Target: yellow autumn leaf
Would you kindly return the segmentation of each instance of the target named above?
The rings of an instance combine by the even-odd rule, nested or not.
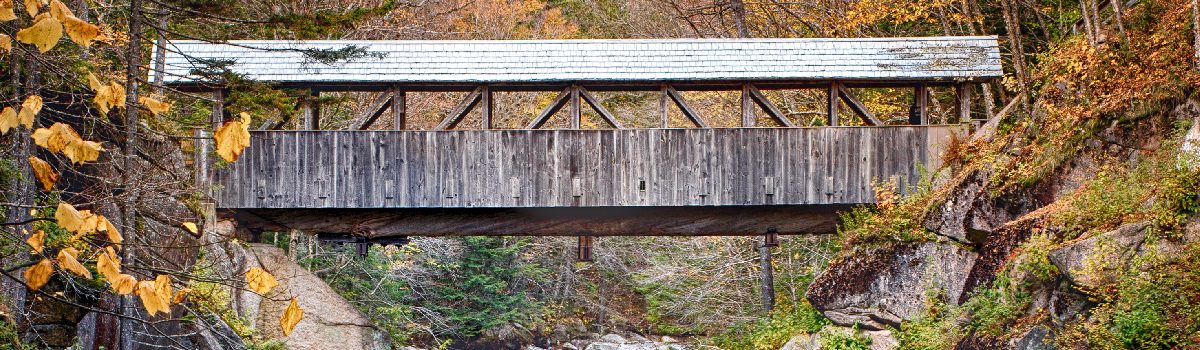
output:
[[[183,222],[182,225],[187,231],[194,235],[198,233],[198,229],[197,225],[193,222]]]
[[[104,150],[100,143],[92,141],[76,140],[63,149],[62,153],[70,159],[74,164],[81,164],[85,162],[98,160],[100,152]]]
[[[100,231],[105,232],[106,236],[111,243],[120,245],[123,241],[123,238],[117,228],[105,217],[101,215],[97,215],[98,217],[97,230]]]
[[[30,267],[25,271],[24,276],[27,285],[34,290],[38,290],[48,282],[54,271],[52,262],[48,259],[43,259],[38,263]]]
[[[111,286],[115,292],[121,295],[128,295],[134,292],[135,289],[139,283],[134,276],[126,274],[119,274],[116,278],[111,281]]]
[[[32,156],[28,158],[35,176],[42,185],[42,186],[45,191],[51,191],[54,185],[59,177],[59,173],[55,171],[49,163],[39,158]]]
[[[142,301],[143,305],[151,317],[160,312],[165,313],[169,313],[169,305],[167,302],[169,297],[165,298],[159,295],[156,281],[141,281],[137,283],[136,294]]]
[[[11,107],[5,107],[1,113],[0,111],[0,134],[7,134],[8,131],[18,126],[19,122],[17,114],[15,110]]]
[[[34,234],[30,235],[30,237],[26,239],[26,243],[28,243],[31,247],[33,252],[40,254],[44,248],[45,233],[41,230],[37,230]]]
[[[0,21],[9,21],[17,19],[14,10],[14,5],[12,0],[0,0]]]
[[[139,103],[144,106],[149,110],[156,116],[162,113],[169,111],[171,104],[164,102],[162,102],[156,99],[148,97],[139,97]]]
[[[38,128],[31,136],[37,145],[47,149],[52,152],[60,152],[73,142],[81,141],[80,136],[75,132],[73,128],[66,124],[60,122],[54,124],[48,128]]]
[[[93,91],[97,91],[101,89],[105,86],[93,73],[89,72],[87,77],[89,86]]]
[[[43,100],[40,96],[34,95],[30,95],[22,104],[22,108],[18,115],[18,120],[20,124],[32,129],[33,127],[33,119],[41,110],[43,106]]]
[[[56,208],[55,217],[57,224],[61,227],[71,232],[80,233],[86,224],[86,217],[81,212],[77,210],[70,204],[61,201]]]
[[[173,286],[172,288],[170,277],[166,275],[158,275],[155,281],[155,287],[159,296],[164,298],[165,300],[169,300],[173,294]]]
[[[45,0],[25,0],[24,2],[26,10],[30,17],[33,17],[37,15],[41,6],[45,4]]]
[[[258,294],[264,295],[279,284],[278,283],[273,275],[258,267],[252,267],[246,274],[246,281],[249,288]]]
[[[0,52],[7,52],[11,51],[12,47],[12,41],[11,37],[6,34],[0,33]]]
[[[172,302],[173,304],[177,304],[182,303],[185,298],[191,291],[191,289],[189,288],[183,288],[175,293]]]
[[[102,112],[106,113],[115,107],[125,107],[125,91],[124,87],[114,81],[107,84],[103,84],[93,75],[89,74],[89,85],[95,93],[94,101]]]
[[[78,231],[74,232],[81,234],[91,233],[97,231],[99,224],[99,219],[101,216],[95,214],[89,210],[79,210],[80,215],[84,218],[83,223],[80,227]]]
[[[90,279],[93,277],[90,271],[79,262],[75,256],[79,253],[73,248],[65,248],[67,249],[60,250],[57,256],[57,260],[60,266],[65,270],[80,276]]]
[[[285,336],[290,336],[290,334],[303,317],[304,311],[299,306],[297,300],[293,298],[284,312],[280,320],[280,325]]]
[[[91,43],[100,35],[100,27],[82,20],[73,16],[66,16],[62,21],[67,34],[70,39],[81,46],[90,47]]]
[[[215,132],[214,137],[216,141],[216,150],[219,156],[229,162],[235,162],[245,149],[250,143],[249,126],[250,116],[244,112],[240,114],[240,118],[226,122]]]
[[[50,2],[49,11],[51,16],[61,21],[69,16],[73,17],[73,13],[68,7],[58,0],[53,0]]]
[[[106,249],[100,252],[97,258],[96,266],[99,273],[115,285],[117,280],[120,276],[120,261],[112,247],[106,247]]]
[[[45,16],[29,27],[18,31],[15,38],[20,42],[37,46],[41,53],[45,53],[54,47],[61,38],[63,33],[63,28],[61,22],[51,16]]]

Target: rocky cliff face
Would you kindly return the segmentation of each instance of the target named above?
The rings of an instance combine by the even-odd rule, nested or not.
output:
[[[1176,262],[1193,254],[1200,226],[1194,218],[1188,224],[1165,229],[1145,215],[1127,214],[1101,224],[1095,218],[1062,218],[1090,207],[1097,212],[1081,211],[1093,216],[1108,215],[1105,206],[1119,206],[1120,199],[1108,200],[1103,196],[1123,193],[1119,182],[1098,179],[1113,169],[1133,174],[1146,166],[1153,155],[1171,146],[1183,151],[1172,160],[1193,157],[1200,145],[1200,102],[1190,99],[1132,122],[1114,122],[1094,135],[1049,174],[1019,189],[1000,188],[992,167],[969,166],[942,174],[942,184],[929,192],[919,219],[926,236],[913,239],[893,239],[852,246],[812,283],[806,294],[809,301],[836,325],[904,333],[930,318],[940,317],[968,332],[945,335],[960,349],[1045,349],[1076,336],[1091,324],[1110,321],[1096,319],[1097,298],[1111,301],[1121,297],[1122,276],[1132,269],[1150,270],[1147,260]],[[1133,213],[1151,212],[1165,190],[1157,189],[1137,200]],[[1016,299],[1003,318],[987,313],[999,309],[984,302],[1002,304]],[[1181,137],[1171,127],[1191,123],[1191,129]],[[1174,167],[1197,167],[1193,162],[1184,162]],[[1172,137],[1183,138],[1182,145],[1170,142]],[[1104,189],[1086,188],[1099,183],[1109,187]],[[1121,223],[1113,229],[1102,229],[1110,223]],[[997,330],[981,331],[981,323]],[[1097,193],[1096,198],[1082,198],[1088,193]],[[991,325],[993,317],[1006,321]],[[1190,199],[1200,194],[1184,193]]]

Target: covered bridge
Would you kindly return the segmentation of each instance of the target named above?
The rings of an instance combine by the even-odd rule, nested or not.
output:
[[[321,109],[305,102],[301,130],[280,130],[284,122],[253,131],[251,145],[237,163],[222,169],[200,169],[197,179],[209,184],[218,212],[253,228],[277,230],[291,228],[317,232],[346,233],[369,238],[421,235],[750,235],[830,232],[840,209],[873,202],[872,181],[894,178],[907,190],[917,183],[919,167],[934,168],[951,133],[964,132],[971,115],[972,85],[1002,76],[996,37],[927,37],[870,39],[717,39],[494,41],[241,41],[219,44],[175,40],[167,44],[165,83],[180,89],[213,93],[213,125],[227,117],[221,104],[225,87],[201,74],[217,61],[234,74],[279,87],[310,90],[312,97],[328,91],[375,91],[369,112],[353,130],[320,130]],[[594,96],[597,91],[658,91],[661,122],[656,128],[628,128]],[[558,95],[521,129],[498,129],[493,125],[494,91],[556,91]],[[818,89],[828,93],[825,127],[798,127],[761,91],[772,89]],[[431,130],[412,130],[408,127],[406,93],[458,91],[470,93]],[[889,125],[875,116],[849,89],[870,87],[913,89],[911,113],[904,125]],[[679,91],[741,91],[740,116],[700,116]],[[949,125],[927,125],[929,89],[936,87],[954,88],[956,119]],[[590,108],[608,123],[604,128],[582,129],[583,109]],[[710,128],[713,117],[740,118],[740,128]],[[688,127],[668,127],[667,113],[676,108],[689,122]],[[464,125],[464,117],[475,109],[483,116],[479,125]],[[568,118],[567,128],[544,129],[551,118]],[[764,113],[774,125],[757,125],[755,113]],[[375,122],[390,117],[390,130],[372,128]],[[341,51],[348,59],[322,59]],[[858,119],[857,126],[842,126],[848,118]]]

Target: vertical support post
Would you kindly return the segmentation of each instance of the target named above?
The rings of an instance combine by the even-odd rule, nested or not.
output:
[[[971,102],[973,90],[973,85],[966,83],[955,84],[956,100],[956,113],[961,123],[971,123]]]
[[[839,87],[840,83],[835,81],[830,84],[828,91],[828,126],[839,126],[839,111],[838,111],[840,102],[839,99]]]
[[[211,95],[212,97],[213,103],[209,121],[210,125],[210,129],[214,130],[219,127],[224,120],[224,103],[225,95],[223,90],[218,89],[213,91]]]
[[[481,85],[481,101],[482,129],[493,129],[493,124],[492,119],[494,106],[492,96],[492,91],[488,85]]]
[[[303,129],[308,130],[320,130],[320,107],[317,100],[319,97],[320,92],[317,90],[310,90],[310,96],[304,100],[303,111],[304,109],[303,124]]]
[[[393,130],[406,130],[406,111],[406,92],[402,90],[398,87],[394,87],[392,91],[392,100],[391,105],[393,117]]]
[[[582,112],[580,94],[580,87],[576,85],[572,85],[570,88],[569,107],[571,129],[581,129]]]
[[[213,150],[213,145],[211,140],[212,132],[201,127],[196,127],[193,131],[194,140],[193,145],[194,152],[193,156],[194,182],[205,197],[211,198],[212,192],[211,180],[209,168],[209,155]]]
[[[666,84],[660,85],[660,98],[659,102],[660,122],[660,128],[667,128],[669,124],[669,120],[667,111],[668,105],[668,89]]]
[[[212,194],[211,177],[209,165],[209,156],[213,151],[214,146],[211,139],[213,131],[219,128],[224,118],[224,92],[221,90],[216,90],[212,92],[212,104],[208,127],[198,127],[193,130],[194,141],[193,145],[194,151],[193,159],[194,181],[196,185],[206,197],[211,198]]]
[[[923,82],[915,87],[914,92],[913,104],[910,110],[910,125],[924,125],[927,121],[928,97],[928,92],[927,87]]]
[[[778,246],[778,235],[776,230],[770,229],[764,236],[764,242],[758,248],[760,255],[761,285],[761,293],[763,308],[768,312],[772,311],[775,303],[775,297],[773,285],[773,265],[771,251],[771,247]]]
[[[593,250],[593,236],[586,232],[585,234],[578,236],[577,255],[578,261],[585,262],[589,262],[594,261]]]
[[[756,116],[754,112],[754,104],[751,98],[750,85],[748,84],[742,84],[741,103],[742,121],[741,125],[744,127],[754,127],[756,123]]]

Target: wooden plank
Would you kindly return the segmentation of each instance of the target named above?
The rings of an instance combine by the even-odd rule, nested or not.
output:
[[[956,100],[956,114],[960,123],[971,123],[971,102],[973,89],[973,85],[966,83],[961,83],[956,85],[955,84]],[[1114,2],[1115,7],[1118,2]]]
[[[838,92],[841,99],[844,102],[849,106],[851,110],[857,114],[866,125],[873,126],[881,126],[885,124],[877,118],[868,110],[864,104],[843,85],[838,84]]]
[[[741,103],[740,109],[742,118],[741,121],[741,126],[746,127],[754,127],[757,119],[753,108],[753,104],[750,90],[752,86],[749,84],[742,84]]]
[[[391,101],[393,124],[393,130],[405,130],[407,127],[407,99],[406,92],[396,87],[392,89],[392,101]]]
[[[786,127],[796,127],[780,109],[770,102],[764,94],[752,85],[747,85],[747,91],[751,99],[771,117],[783,126]]]
[[[580,88],[578,92],[587,104],[615,129],[624,129],[623,125],[619,122],[615,116],[609,111],[586,89]]]
[[[569,114],[570,112],[570,129],[580,129],[582,118],[582,110],[580,102],[580,87],[576,85],[572,85],[570,88]]]
[[[910,111],[910,116],[909,125],[923,125],[927,123],[928,107],[928,92],[927,88],[923,83],[914,88],[914,95],[913,104]]]
[[[839,126],[839,110],[838,87],[840,83],[834,82],[829,85],[827,91],[827,126]]]
[[[318,100],[320,94],[320,90],[310,90],[309,96],[304,100],[303,107],[303,124],[302,128],[305,130],[320,130],[320,105]]]
[[[830,233],[835,232],[839,210],[847,210],[849,206],[736,206],[720,207],[704,206],[699,207],[665,207],[543,208],[532,210],[506,208],[394,209],[361,210],[349,209],[242,209],[223,212],[238,221],[240,227],[276,231],[295,229],[311,232],[367,234],[371,238],[395,236],[469,236],[486,235],[509,236],[575,236],[582,226],[596,236],[712,236],[759,235],[771,228],[784,235]]]
[[[670,85],[666,85],[666,91],[668,95],[678,108],[683,112],[684,116],[691,120],[697,127],[704,128],[708,128],[708,125],[703,121],[698,112],[692,109],[686,102],[679,92],[674,89]]]
[[[361,118],[364,121],[354,128],[356,129],[361,130],[367,130],[391,105],[394,95],[393,91],[388,90],[379,94],[371,104],[371,106]]]
[[[570,88],[561,91],[558,95],[531,123],[527,125],[526,129],[539,129],[558,111],[566,104],[571,95]]]
[[[659,107],[660,121],[660,127],[665,128],[669,127],[669,118],[667,110],[668,91],[667,92],[668,86],[664,84],[665,85],[660,85]]]
[[[456,106],[448,116],[442,120],[436,128],[436,130],[447,130],[452,129],[480,102],[484,87],[480,86],[474,90]]]
[[[494,107],[492,91],[488,85],[483,85],[479,88],[481,89],[480,101],[482,118],[481,129],[493,129],[493,111]]]

